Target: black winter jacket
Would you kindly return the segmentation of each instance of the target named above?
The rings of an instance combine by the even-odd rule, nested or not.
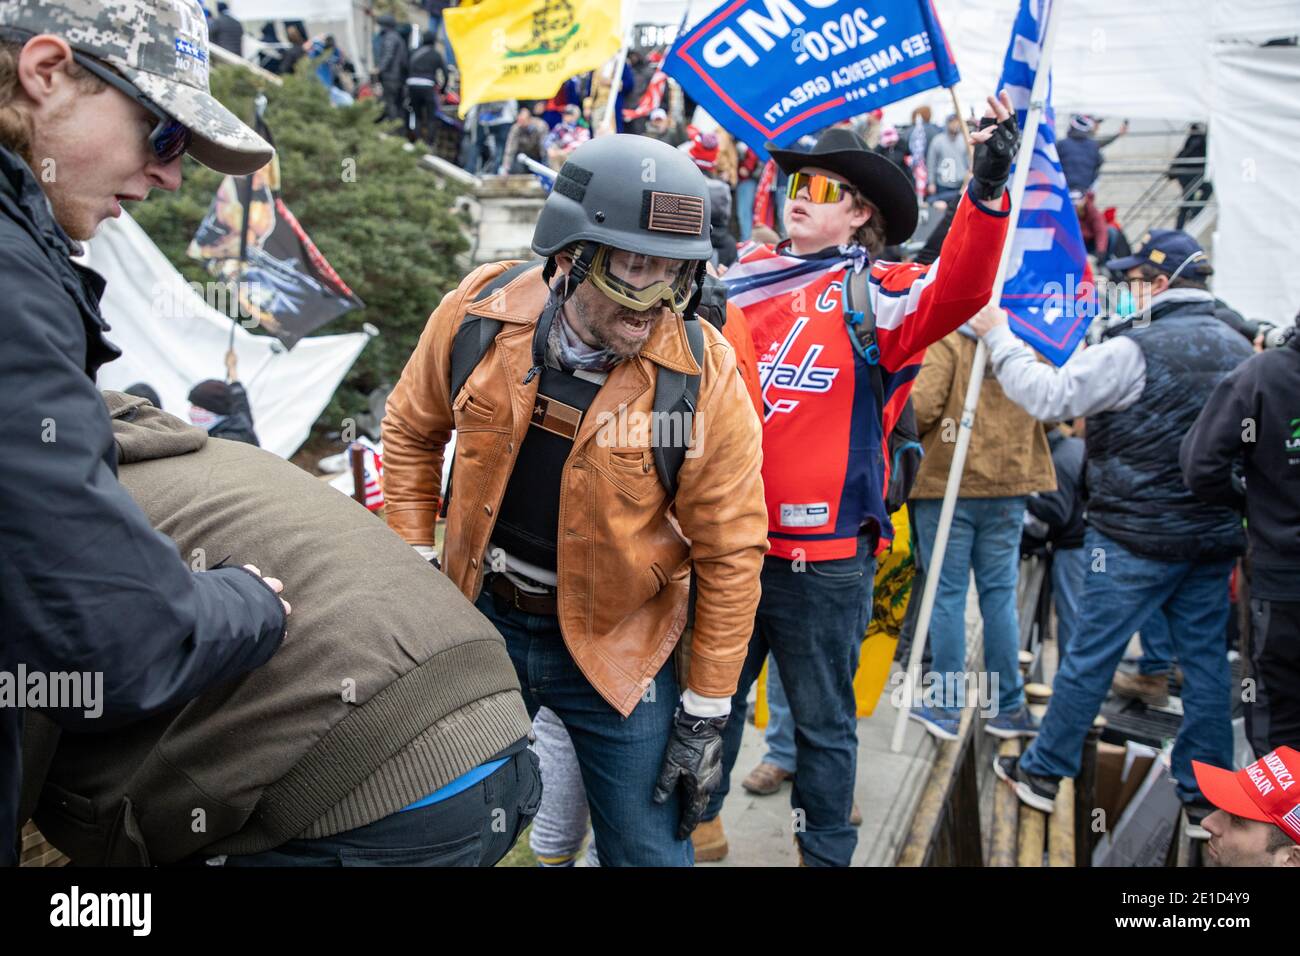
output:
[[[1083,485],[1086,450],[1085,440],[1072,436],[1068,437],[1058,429],[1053,429],[1047,435],[1057,482],[1057,491],[1034,493],[1027,500],[1026,506],[1028,511],[1046,524],[1049,530],[1048,539],[1057,551],[1082,547],[1085,535]]]
[[[1180,463],[1187,486],[1204,501],[1231,505],[1246,512],[1251,596],[1274,601],[1300,602],[1300,334],[1286,347],[1265,350],[1240,365],[1218,384],[1180,447]],[[1233,473],[1240,467],[1246,493]]]
[[[246,391],[241,383],[232,381],[229,385],[231,401],[231,410],[224,420],[210,430],[210,437],[242,442],[260,447],[260,442],[255,432],[251,407]]]
[[[103,279],[70,260],[76,246],[56,223],[44,193],[25,161],[0,147],[0,417],[4,424],[5,449],[0,464],[0,678],[15,680],[20,664],[27,674],[88,674],[91,690],[99,680],[99,717],[87,717],[97,706],[61,707],[44,712],[59,724],[83,731],[106,729],[182,703],[214,683],[232,679],[267,661],[283,637],[285,617],[278,597],[260,579],[239,568],[241,555],[229,555],[230,567],[194,574],[169,539],[155,531],[116,478],[115,448],[107,410],[92,380],[99,366],[121,354],[103,337],[108,328],[98,311]],[[0,705],[0,866],[15,861],[20,779],[19,740],[23,707]],[[210,555],[211,566],[228,556]]]

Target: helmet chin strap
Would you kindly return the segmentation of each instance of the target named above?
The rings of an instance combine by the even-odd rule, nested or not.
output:
[[[707,262],[703,260],[698,260],[694,278],[695,290],[687,305],[683,315],[688,320],[694,317],[701,300],[707,271]]]
[[[583,241],[569,271],[563,275],[559,281],[552,284],[551,280],[557,270],[555,256],[548,257],[542,275],[550,290],[549,296],[539,317],[533,338],[532,349],[533,364],[523,380],[523,384],[527,385],[543,371],[547,344],[554,321],[563,306],[587,277],[599,247],[596,242]]]

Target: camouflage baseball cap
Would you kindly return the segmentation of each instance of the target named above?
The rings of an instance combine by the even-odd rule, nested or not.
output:
[[[273,158],[273,148],[209,94],[209,32],[198,0],[0,0],[0,27],[34,35],[47,33],[63,37],[72,48],[111,65],[158,107],[189,128],[193,136],[188,152],[198,161],[219,172],[235,175],[251,174]]]

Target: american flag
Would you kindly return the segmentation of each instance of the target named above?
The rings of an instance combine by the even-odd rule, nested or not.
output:
[[[697,197],[656,191],[650,193],[650,204],[646,227],[652,230],[665,231],[696,235],[702,234],[704,223],[704,199]]]
[[[661,71],[656,71],[636,107],[632,109],[623,109],[623,116],[624,122],[631,122],[637,119],[647,117],[653,110],[661,107],[667,84],[667,75]]]
[[[1281,821],[1285,828],[1289,830],[1291,835],[1300,840],[1300,804],[1297,804],[1294,808],[1282,817]]]

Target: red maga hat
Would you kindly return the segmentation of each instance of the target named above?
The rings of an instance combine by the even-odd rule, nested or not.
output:
[[[1241,770],[1234,772],[1197,761],[1192,761],[1197,783],[1205,797],[1218,808],[1239,817],[1274,824],[1283,830],[1295,843],[1300,844],[1300,752],[1283,745]]]

